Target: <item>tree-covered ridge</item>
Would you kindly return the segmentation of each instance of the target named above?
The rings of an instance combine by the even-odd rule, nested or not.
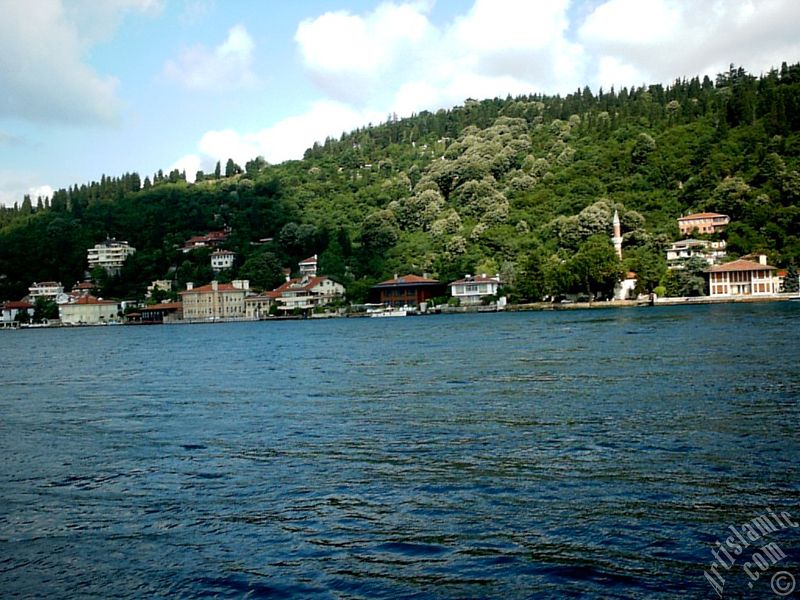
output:
[[[733,221],[724,234],[730,255],[765,252],[773,264],[787,265],[800,260],[800,65],[785,65],[758,78],[734,67],[714,80],[696,78],[632,89],[591,92],[587,87],[565,97],[542,95],[466,102],[463,106],[366,127],[313,146],[302,159],[271,166],[257,158],[240,168],[231,161],[188,185],[184,173],[157,174],[142,181],[136,173],[57,191],[51,200],[34,207],[30,199],[0,214],[0,298],[21,297],[32,280],[57,280],[70,284],[84,275],[87,248],[109,236],[127,240],[138,249],[118,277],[103,282],[106,295],[143,295],[146,284],[155,279],[203,282],[211,278],[207,252],[181,253],[180,246],[191,236],[230,226],[229,248],[239,253],[237,266],[227,277],[248,277],[264,288],[279,280],[281,267],[296,268],[297,260],[319,253],[322,271],[346,282],[350,296],[360,300],[371,283],[401,272],[426,272],[446,282],[469,273],[500,273],[521,300],[568,292],[606,293],[623,270],[635,270],[645,291],[668,282],[664,259],[665,245],[679,237],[675,217],[700,210],[729,214]],[[619,264],[610,243],[611,218],[615,209],[623,222],[625,259]]]

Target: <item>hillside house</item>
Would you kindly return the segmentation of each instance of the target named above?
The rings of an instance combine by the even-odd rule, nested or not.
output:
[[[714,213],[696,213],[677,218],[679,228],[682,235],[705,234],[711,234],[721,232],[730,221],[729,215]]]

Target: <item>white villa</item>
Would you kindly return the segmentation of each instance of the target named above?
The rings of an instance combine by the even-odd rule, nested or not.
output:
[[[466,275],[464,279],[459,280],[449,283],[451,295],[459,300],[462,306],[475,305],[481,304],[483,297],[497,295],[499,287],[501,283],[499,275],[492,277],[483,274],[479,276]]]
[[[119,272],[128,256],[134,254],[136,250],[125,241],[117,241],[113,239],[109,239],[104,242],[97,244],[92,248],[88,249],[87,254],[88,265],[90,270],[96,267],[100,267],[106,270],[110,274],[115,274]]]
[[[233,267],[234,261],[236,256],[235,252],[228,250],[216,250],[211,254],[210,258],[212,270],[218,272],[225,269],[229,269]]]
[[[686,239],[675,242],[667,249],[666,254],[667,263],[670,269],[679,269],[683,268],[683,263],[693,257],[701,257],[710,265],[719,264],[726,256],[726,241],[714,241],[691,239]]]
[[[303,276],[314,277],[317,275],[318,261],[316,254],[311,257],[307,258],[299,263],[299,269],[301,277]]]
[[[273,291],[278,305],[278,310],[288,312],[297,309],[305,311],[314,309],[315,307],[327,305],[336,300],[344,297],[345,287],[325,276],[314,277],[305,276],[289,280]]]
[[[33,282],[31,286],[28,289],[28,296],[31,302],[35,302],[39,297],[58,302],[67,302],[67,296],[64,292],[63,286],[60,282],[50,281],[45,281],[43,282]]]
[[[772,295],[778,293],[780,289],[776,268],[767,264],[765,255],[758,255],[758,262],[742,259],[723,264],[710,267],[707,272],[709,277],[709,289],[711,297],[732,296],[759,296]]]

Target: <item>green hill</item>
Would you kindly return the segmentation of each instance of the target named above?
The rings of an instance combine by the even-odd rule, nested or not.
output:
[[[682,285],[665,275],[664,247],[679,237],[675,218],[693,211],[728,213],[733,221],[724,233],[731,256],[761,251],[780,267],[800,260],[800,65],[783,66],[758,78],[734,67],[715,79],[676,80],[672,85],[592,92],[587,87],[565,97],[533,96],[467,102],[450,110],[420,114],[353,131],[309,149],[303,159],[272,166],[257,158],[240,168],[231,161],[216,174],[201,174],[193,185],[178,171],[143,179],[136,173],[57,191],[51,201],[35,204],[29,198],[0,214],[0,298],[19,299],[33,280],[59,280],[68,285],[83,277],[87,248],[108,237],[126,240],[138,249],[117,278],[100,278],[105,296],[142,297],[148,283],[155,279],[204,282],[211,278],[207,251],[181,252],[180,247],[191,236],[230,226],[227,247],[239,253],[237,265],[226,277],[246,277],[262,288],[280,281],[282,266],[295,269],[299,260],[317,252],[322,271],[346,283],[351,299],[362,300],[371,284],[394,273],[425,272],[445,281],[471,273],[501,273],[516,298],[535,300],[545,295],[581,291],[605,294],[623,269],[637,271],[641,288],[648,291],[660,283]],[[625,258],[620,265],[610,244],[611,218],[615,209],[622,219]]]

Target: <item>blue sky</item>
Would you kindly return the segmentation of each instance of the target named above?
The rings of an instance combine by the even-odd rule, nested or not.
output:
[[[10,205],[23,197],[132,170],[148,176],[159,169],[183,168],[191,179],[197,169],[212,170],[216,161],[231,157],[241,164],[260,154],[273,163],[299,157],[312,142],[397,114],[452,107],[466,99],[540,92],[566,94],[586,84],[593,88],[673,81],[677,77],[718,73],[734,62],[757,74],[783,62],[800,62],[800,3],[792,0],[429,0],[383,2],[357,0],[0,0],[0,203]]]

